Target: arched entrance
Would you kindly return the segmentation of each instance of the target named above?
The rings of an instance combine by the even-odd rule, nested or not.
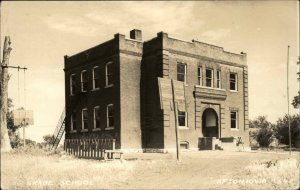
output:
[[[217,137],[218,139],[218,118],[217,114],[215,110],[211,108],[207,108],[203,113],[202,118],[202,133],[204,137]]]

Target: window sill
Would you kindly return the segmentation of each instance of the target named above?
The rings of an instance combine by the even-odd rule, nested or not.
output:
[[[101,89],[99,88],[96,88],[92,89],[92,91],[97,91]]]
[[[239,131],[239,129],[237,128],[231,128],[231,131]]]
[[[113,127],[106,127],[105,130],[113,130],[115,128]]]
[[[179,126],[177,127],[181,130],[188,130],[189,128],[185,126]]]
[[[109,88],[115,86],[112,84],[108,85],[106,85],[105,88]]]
[[[74,130],[70,130],[72,131],[69,131],[69,133],[76,133],[78,131]]]
[[[88,129],[82,129],[81,132],[88,132]]]
[[[81,93],[86,93],[88,91],[81,91]]]
[[[230,92],[237,93],[239,91],[235,90],[230,90]]]
[[[93,129],[91,130],[93,131],[101,131],[101,128],[95,128]]]
[[[71,94],[68,96],[72,96],[70,97],[75,96],[75,94]]]
[[[206,87],[208,86],[195,85],[195,87],[203,88],[208,89],[216,90],[223,91],[227,91],[224,89],[220,88]]]

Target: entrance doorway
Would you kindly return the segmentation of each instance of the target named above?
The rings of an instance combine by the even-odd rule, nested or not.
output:
[[[218,138],[218,118],[217,114],[215,110],[211,108],[207,108],[203,113],[202,118],[202,133],[204,137],[214,137]]]

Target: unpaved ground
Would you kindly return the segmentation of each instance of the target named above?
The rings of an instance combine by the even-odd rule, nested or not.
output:
[[[265,162],[270,161],[274,163],[279,160],[295,160],[299,158],[299,153],[291,156],[287,154],[265,153],[237,152],[213,151],[199,151],[195,152],[182,152],[181,157],[181,161],[177,163],[175,154],[143,153],[126,153],[123,161],[118,160],[105,162],[101,161],[77,159],[69,156],[54,155],[48,156],[43,155],[13,154],[6,154],[2,155],[1,172],[1,186],[5,188],[38,189],[44,188],[49,189],[122,189],[250,189],[280,189],[295,188],[299,187],[299,161],[297,167],[294,163],[281,167],[273,166],[262,170],[257,169],[261,175],[255,175],[256,166],[247,171],[247,167],[254,162]],[[280,183],[276,182],[283,178],[288,179]],[[276,174],[271,178],[267,177],[273,173]]]

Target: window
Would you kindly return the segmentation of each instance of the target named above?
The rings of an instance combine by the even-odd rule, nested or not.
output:
[[[113,64],[114,63],[110,62],[106,64],[106,86],[113,86]]]
[[[73,73],[70,77],[70,95],[74,95],[76,91],[76,75],[74,74]]]
[[[202,86],[202,67],[198,67],[198,85]]]
[[[186,65],[182,63],[178,63],[177,66],[177,79],[178,81],[182,81],[182,82],[186,83]]]
[[[230,73],[230,90],[235,91],[237,91],[237,74],[235,73]]]
[[[180,149],[189,149],[189,142],[185,141],[181,141],[183,142],[180,142]]]
[[[100,108],[101,107],[98,106],[94,107],[94,128],[100,128]]]
[[[93,89],[99,89],[100,87],[100,73],[99,75],[100,70],[98,66],[97,66],[93,68]]]
[[[81,90],[82,92],[86,92],[88,88],[88,78],[87,71],[85,70],[81,72]]]
[[[237,112],[236,111],[232,111],[231,114],[231,129],[237,129],[238,127],[238,122],[237,124],[238,121],[237,116]]]
[[[75,131],[77,129],[76,126],[76,111],[74,110],[72,111],[71,120],[71,131]]]
[[[84,108],[82,111],[82,128],[83,130],[87,130],[88,128],[88,112],[87,108]]]
[[[181,127],[187,127],[186,114],[186,112],[178,111],[178,126]]]
[[[211,69],[206,69],[206,86],[209,87],[213,87],[213,70]]]
[[[221,88],[221,71],[217,71],[217,88]]]
[[[109,104],[107,107],[107,128],[113,128],[114,126],[114,111],[113,104]]]

